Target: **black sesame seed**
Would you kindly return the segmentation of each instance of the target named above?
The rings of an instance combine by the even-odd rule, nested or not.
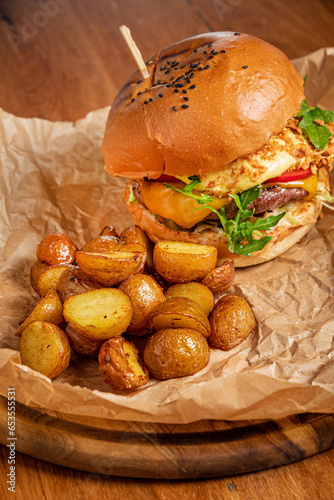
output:
[[[170,79],[170,81],[173,81],[175,77],[173,75]]]
[[[171,69],[167,69],[164,74],[167,75],[169,72],[170,74]]]
[[[197,50],[199,49],[194,49],[194,52],[197,53]]]
[[[184,109],[188,108],[190,106],[186,105],[182,105],[181,107]]]
[[[144,101],[145,106],[147,103],[148,105],[148,101]]]
[[[223,53],[226,53],[226,50],[223,49],[219,52]]]
[[[184,89],[181,91],[185,94],[188,92],[186,91],[188,90]]]
[[[142,92],[140,90],[137,95],[138,96],[142,94]]]
[[[192,72],[189,76],[191,79],[194,75],[194,72]]]
[[[213,51],[210,52],[215,56],[218,55],[218,52],[213,50]]]
[[[207,54],[207,51],[202,52],[205,54]]]
[[[158,84],[154,83],[153,82],[152,87],[154,87]]]
[[[204,70],[211,68],[210,67],[210,65],[206,65],[204,68]]]
[[[192,85],[188,88],[191,89],[197,88],[196,87],[196,85]]]
[[[248,67],[248,65],[246,65],[242,66],[243,69],[247,69]]]
[[[189,98],[185,96],[184,98],[183,96],[183,100],[188,101],[189,99]]]
[[[234,35],[236,36],[241,34],[239,32],[235,32]]]
[[[166,86],[168,88],[172,86],[172,84],[168,83],[164,86]]]
[[[213,59],[214,56],[212,55],[211,55],[207,58],[210,59],[208,60]]]
[[[163,98],[163,94],[159,94],[160,99],[162,96]]]
[[[208,48],[212,47],[212,43],[209,43],[207,47]]]
[[[167,65],[170,65],[172,63],[169,61],[167,61]]]
[[[157,85],[160,85],[161,84],[161,80],[159,78],[157,81]]]
[[[184,69],[186,66],[186,65],[184,65],[180,67],[182,68],[180,69]]]
[[[172,109],[173,111],[177,111],[177,107],[175,106],[173,106]]]
[[[131,101],[132,104],[135,100],[135,98],[132,98]]]
[[[152,102],[153,102],[153,98],[149,98],[149,101]]]
[[[176,87],[174,90],[175,93],[179,92],[179,91]]]
[[[198,71],[202,71],[203,69],[203,67],[198,67],[197,69]]]

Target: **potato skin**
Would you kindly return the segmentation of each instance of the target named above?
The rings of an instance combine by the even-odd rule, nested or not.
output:
[[[31,268],[30,275],[30,279],[31,285],[36,292],[38,293],[38,281],[39,277],[50,265],[37,259],[34,263]]]
[[[16,331],[15,336],[20,337],[23,331],[28,325],[34,321],[43,321],[54,324],[58,326],[62,325],[64,323],[63,310],[62,304],[60,300],[56,290],[50,289],[45,296],[40,299],[33,310],[27,318],[23,322]]]
[[[223,265],[216,268],[206,275],[201,282],[204,285],[209,288],[214,295],[216,295],[227,292],[233,282],[235,278],[235,272],[234,261],[230,260],[223,263]]]
[[[176,284],[169,287],[166,293],[166,299],[177,297],[184,297],[192,299],[200,305],[207,316],[212,312],[215,303],[213,295],[209,288],[199,283],[195,282],[188,282],[190,283]]]
[[[101,340],[97,340],[89,339],[85,337],[75,330],[68,325],[67,326],[65,332],[69,340],[69,342],[73,351],[83,356],[93,356],[98,355],[101,346],[103,341]]]
[[[151,375],[159,380],[163,380],[193,375],[205,367],[209,363],[210,352],[208,344],[204,336],[195,330],[184,328],[178,329],[166,329],[156,332],[148,341],[144,350],[144,361]]]
[[[83,247],[82,252],[86,252],[109,253],[115,251],[119,251],[122,245],[122,244],[118,238],[114,236],[110,236],[106,235],[104,236],[100,235],[100,236],[94,238]]]
[[[216,304],[210,317],[211,333],[208,339],[209,345],[222,350],[227,351],[237,346],[243,341],[255,330],[256,324],[256,320],[252,311],[246,300],[236,295],[229,294],[222,297]]]
[[[68,264],[72,264],[75,260],[75,256],[78,249],[74,242],[68,237],[64,234],[58,232],[54,232],[46,236],[38,245],[36,253],[37,259],[50,265]]]
[[[137,348],[132,343],[127,341],[122,337],[117,337],[104,342],[101,347],[98,358],[99,364],[99,370],[104,381],[111,386],[114,390],[133,389],[143,386],[148,382],[149,376],[148,371]]]
[[[210,336],[211,329],[209,321],[201,306],[193,300],[185,297],[175,297],[167,300],[156,307],[151,313],[148,324],[148,333],[165,329],[176,328],[183,328],[196,330],[205,337]]]
[[[63,304],[69,297],[83,293],[87,291],[101,288],[101,285],[91,280],[77,267],[74,266],[69,268],[63,272],[58,280],[57,285],[57,289],[59,297]]]
[[[152,277],[144,274],[136,274],[126,280],[118,286],[118,289],[127,294],[131,301],[133,308],[133,314],[131,322],[127,329],[127,332],[133,335],[142,335],[146,333],[150,314],[158,305],[165,301],[165,297],[160,287]]]

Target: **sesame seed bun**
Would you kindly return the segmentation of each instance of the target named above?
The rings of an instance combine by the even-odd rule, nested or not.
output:
[[[266,262],[282,254],[298,242],[306,235],[316,222],[321,212],[322,206],[321,202],[315,199],[307,200],[302,200],[292,205],[288,218],[285,217],[279,221],[278,225],[266,232],[266,236],[271,236],[272,240],[261,251],[255,252],[250,256],[236,255],[229,252],[228,247],[228,242],[221,232],[210,228],[206,228],[199,232],[183,231],[178,231],[167,228],[157,217],[141,204],[137,201],[130,201],[130,197],[132,180],[128,185],[125,191],[125,199],[127,206],[135,221],[145,232],[150,239],[155,243],[162,240],[171,241],[182,241],[215,246],[218,251],[218,255],[217,266],[221,266],[225,260],[233,259],[235,267],[246,267]]]
[[[303,81],[286,56],[279,50],[268,43],[249,35],[229,32],[215,32],[193,37],[167,47],[151,58],[147,65],[149,78],[143,79],[137,70],[120,91],[111,108],[106,127],[102,150],[107,171],[114,176],[123,176],[133,178],[158,178],[161,174],[185,176],[203,174],[220,170],[236,159],[254,153],[266,144],[271,136],[283,130],[288,119],[297,113],[304,98]]]

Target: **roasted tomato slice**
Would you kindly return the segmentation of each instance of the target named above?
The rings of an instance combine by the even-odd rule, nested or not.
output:
[[[312,173],[311,168],[307,168],[309,169],[303,170],[301,170],[303,169],[286,172],[284,172],[281,176],[270,179],[265,182],[267,183],[282,183],[291,182],[296,180],[300,180],[308,177],[312,175]]]

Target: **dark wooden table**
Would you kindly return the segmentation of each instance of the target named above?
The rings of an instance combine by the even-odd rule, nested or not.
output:
[[[121,86],[136,68],[135,64],[120,36],[118,27],[123,24],[129,27],[146,60],[159,49],[177,40],[207,31],[228,30],[249,33],[264,39],[279,47],[291,58],[302,56],[321,47],[334,46],[334,3],[330,0],[290,0],[286,2],[278,0],[12,0],[0,0],[0,107],[11,113],[25,117],[39,117],[54,120],[76,120],[90,111],[110,104]],[[329,499],[334,498],[334,449],[293,464],[252,474],[208,480],[167,481],[121,478],[82,472],[58,466],[17,453],[17,482],[15,495],[17,499],[75,499],[96,498],[165,499],[169,498],[215,500],[223,498],[234,499]],[[8,449],[2,445],[0,456],[0,498],[11,498],[7,488]]]

